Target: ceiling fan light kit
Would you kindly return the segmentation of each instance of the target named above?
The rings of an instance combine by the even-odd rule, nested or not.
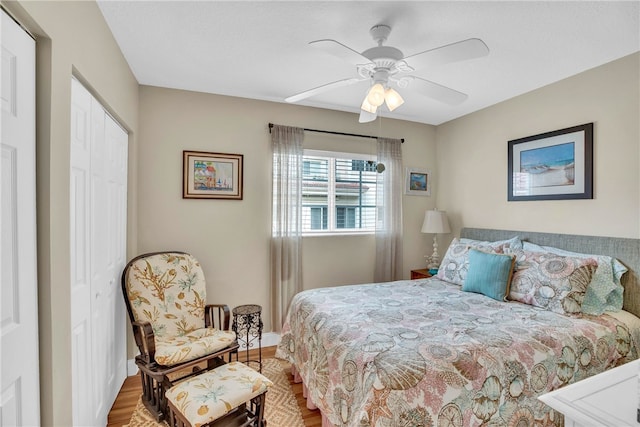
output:
[[[375,114],[377,110],[377,106],[371,104],[368,100],[368,96],[365,96],[365,97],[361,105],[361,110],[365,111],[372,114]]]
[[[387,107],[389,111],[393,111],[397,108],[404,103],[404,101],[400,94],[392,88],[387,88],[385,91],[385,100]]]
[[[385,91],[381,83],[375,83],[370,89],[367,95],[366,99],[368,103],[376,107],[380,106],[384,103],[385,99]]]
[[[369,80],[371,85],[361,105],[359,123],[374,121],[378,114],[378,108],[385,102],[389,112],[393,111],[405,102],[397,91],[390,87],[390,83],[395,83],[401,88],[410,88],[422,95],[450,105],[456,105],[467,99],[466,94],[417,76],[402,75],[423,67],[427,68],[448,63],[488,56],[489,50],[482,40],[475,38],[464,40],[404,57],[403,51],[391,46],[382,46],[391,33],[391,26],[380,24],[372,27],[369,32],[378,45],[360,53],[337,41],[330,39],[311,41],[310,45],[317,47],[332,55],[354,64],[359,77],[344,79],[317,87],[286,98],[286,102],[296,102],[332,89]]]

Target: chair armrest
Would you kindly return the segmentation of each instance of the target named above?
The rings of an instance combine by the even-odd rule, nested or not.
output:
[[[224,304],[207,304],[205,307],[205,326],[208,328],[216,328],[221,330],[228,331],[230,327],[230,311],[228,305]]]
[[[148,364],[155,364],[155,341],[153,329],[150,322],[144,321],[136,321],[132,322],[134,337],[137,345],[140,352],[140,356],[138,356]]]

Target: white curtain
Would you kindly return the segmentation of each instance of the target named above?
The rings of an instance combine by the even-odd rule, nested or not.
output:
[[[401,140],[397,139],[378,138],[377,149],[377,162],[385,165],[385,170],[377,176],[377,210],[375,239],[376,243],[376,255],[374,275],[374,282],[384,282],[403,279],[403,257],[402,196],[403,178]]]
[[[274,331],[279,332],[284,322],[291,299],[294,295],[302,290],[302,178],[304,130],[299,128],[274,125],[271,131],[273,152],[272,192],[273,196],[272,215],[271,260],[271,318]]]

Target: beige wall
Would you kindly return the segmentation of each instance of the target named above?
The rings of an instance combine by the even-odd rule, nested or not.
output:
[[[403,151],[405,166],[435,169],[434,127],[428,125],[392,120],[359,125],[355,114],[170,89],[142,86],[140,90],[140,160],[138,164],[138,252],[174,249],[191,252],[201,261],[207,281],[208,300],[227,303],[231,307],[247,303],[262,304],[266,331],[271,331],[269,301],[269,241],[271,229],[271,153],[268,123],[365,134],[404,138]],[[373,281],[374,259],[374,238],[370,236],[308,237],[303,239],[303,267],[305,288]],[[244,197],[243,201],[182,199],[182,150],[190,150],[244,154]],[[431,197],[404,196],[405,257],[404,262],[405,278],[409,277],[411,269],[424,267],[430,239],[419,232],[424,211],[434,206],[435,194]],[[306,132],[305,146],[368,153],[375,153],[375,140],[327,136]]]
[[[233,306],[251,301],[268,308],[268,297],[271,173],[268,122],[297,126],[404,138],[403,155],[405,166],[430,169],[434,174],[433,197],[404,196],[404,273],[424,265],[423,255],[431,252],[431,238],[418,232],[425,210],[436,207],[447,210],[455,232],[462,226],[491,227],[640,238],[639,62],[640,56],[636,54],[437,127],[390,119],[359,126],[355,114],[173,90],[138,86],[94,2],[1,2],[37,36],[37,75],[38,249],[42,425],[71,425],[71,383],[69,281],[69,203],[70,77],[75,73],[130,132],[129,174],[128,257],[147,251],[175,248],[192,252],[202,261],[209,284],[210,301],[223,301]],[[508,140],[591,121],[595,122],[594,200],[506,202],[506,149]],[[304,238],[305,288],[373,281],[373,236]],[[183,149],[245,154],[244,201],[188,200],[181,199]],[[318,137],[309,135],[308,144],[344,145],[345,150],[374,151],[373,144],[347,138],[336,140],[330,137],[318,144]],[[135,350],[129,344],[129,358]]]
[[[136,163],[135,151],[138,115],[138,88],[137,83],[114,40],[96,4],[92,2],[23,2],[3,1],[2,4],[37,36],[37,200],[40,362],[41,384],[41,425],[72,425],[71,390],[70,274],[69,218],[70,94],[72,73],[79,77],[130,132],[130,172]],[[129,197],[131,207],[135,207],[135,176],[130,174]],[[129,227],[129,252],[135,252],[135,227]],[[135,225],[135,210],[129,209],[129,222]]]
[[[634,54],[439,126],[436,132],[438,169],[438,206],[448,211],[455,231],[449,238],[457,234],[460,226],[637,238],[640,237],[640,66],[640,54]],[[533,201],[507,202],[507,141],[580,124],[594,122],[594,198],[589,200]]]

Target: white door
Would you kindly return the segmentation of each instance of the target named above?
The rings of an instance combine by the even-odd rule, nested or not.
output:
[[[102,291],[107,305],[112,308],[109,314],[112,327],[112,333],[108,335],[106,343],[108,358],[109,374],[105,376],[106,401],[111,403],[115,401],[120,388],[127,376],[126,355],[126,319],[127,315],[120,283],[120,278],[126,262],[127,200],[127,181],[128,135],[113,118],[105,114],[105,143],[109,149],[108,153],[109,187],[109,201],[108,212],[106,220],[109,224],[107,256],[109,263],[105,265],[109,280],[105,282],[106,286]],[[111,405],[105,409],[107,415]]]
[[[1,381],[0,400],[0,426],[40,426],[37,302],[36,246],[35,163],[35,41],[2,10],[1,25],[1,110],[1,164],[0,168],[1,230],[1,296],[0,327],[1,331],[0,348]]]
[[[126,376],[126,333],[124,305],[119,287],[119,278],[126,259],[126,223],[127,133],[108,115],[96,99],[77,81],[73,78],[71,115],[72,125],[71,158],[71,277],[73,384],[72,396],[74,425],[106,425],[109,410]]]
[[[90,238],[89,222],[90,196],[90,184],[91,105],[91,95],[74,79],[72,80],[71,107],[70,212],[71,305],[72,347],[72,401],[74,425],[93,425],[92,381],[91,338],[91,294],[89,250]]]
[[[93,381],[94,419],[105,421],[109,410],[126,376],[126,337],[125,311],[119,278],[125,264],[126,252],[126,192],[128,136],[94,99],[92,106],[91,181],[90,245],[92,306],[91,310],[93,365],[106,368],[93,370]]]

